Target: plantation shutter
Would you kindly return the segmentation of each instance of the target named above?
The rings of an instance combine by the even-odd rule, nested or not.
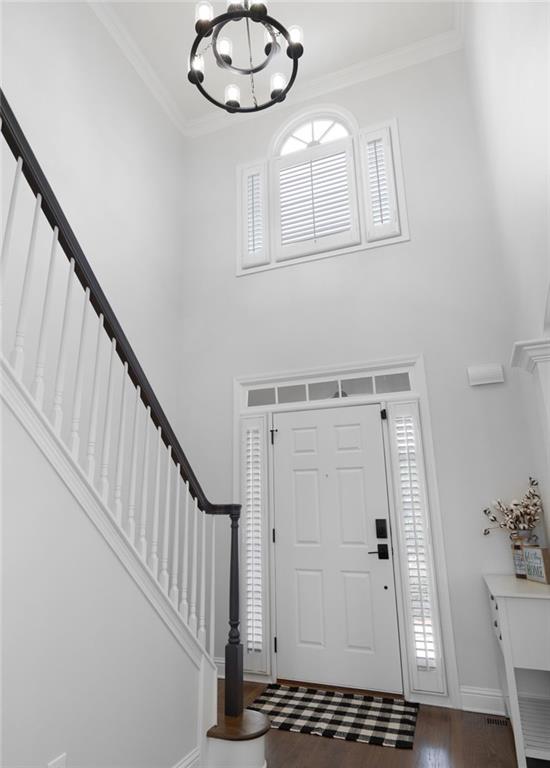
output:
[[[395,174],[390,127],[385,127],[364,134],[364,140],[366,148],[367,226],[367,241],[372,242],[400,235],[401,231],[395,180]]]
[[[242,232],[241,237],[241,265],[244,269],[263,265],[269,263],[266,232],[266,194],[265,171],[263,166],[246,167],[242,172],[241,187]]]
[[[389,409],[392,448],[398,479],[395,491],[401,549],[403,560],[401,564],[403,584],[406,596],[405,605],[408,618],[408,646],[411,674],[411,688],[417,691],[442,693],[446,690],[440,639],[440,629],[433,564],[427,495],[419,419],[418,402],[391,404]]]
[[[264,671],[267,657],[264,640],[265,618],[264,590],[265,586],[265,564],[264,557],[265,541],[264,518],[266,506],[265,443],[266,437],[265,416],[243,418],[241,422],[241,488],[243,559],[244,572],[243,585],[244,621],[245,667],[254,671]]]
[[[275,161],[273,170],[274,198],[277,202],[275,228],[276,237],[275,250],[277,260],[284,260],[354,244],[359,242],[359,231],[357,215],[356,190],[353,160],[353,146],[350,137],[324,145],[319,145],[304,151],[280,158]]]

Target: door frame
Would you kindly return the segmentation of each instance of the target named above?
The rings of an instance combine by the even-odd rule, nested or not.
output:
[[[446,680],[445,694],[413,691],[410,684],[410,668],[416,662],[410,656],[406,641],[408,627],[405,605],[405,592],[401,566],[403,554],[400,545],[400,537],[395,535],[398,522],[394,478],[395,468],[391,450],[388,420],[383,423],[383,436],[388,494],[390,524],[393,532],[394,567],[402,674],[405,699],[415,702],[460,709],[461,703],[442,526],[425,368],[422,354],[349,365],[332,366],[319,369],[241,376],[234,379],[234,411],[233,494],[236,499],[240,498],[241,467],[240,458],[240,426],[242,417],[264,416],[268,430],[273,427],[273,413],[374,404],[386,409],[390,404],[417,402],[420,413],[420,429],[426,478],[426,491],[429,503],[434,570],[434,586],[438,604],[441,633],[441,651]],[[367,395],[321,401],[290,403],[247,408],[246,395],[249,388],[290,383],[317,378],[336,377],[360,373],[367,375],[396,372],[408,371],[411,385],[410,391],[381,395]],[[265,593],[266,601],[266,640],[269,644],[267,671],[259,673],[246,672],[245,677],[250,680],[272,682],[277,678],[276,657],[272,640],[276,633],[275,560],[272,543],[265,549],[267,582]],[[274,454],[266,444],[267,468],[266,498],[267,528],[271,543],[271,530],[274,526]]]
[[[382,441],[384,460],[385,487],[388,504],[389,529],[389,541],[392,551],[392,570],[394,582],[394,591],[396,610],[400,672],[403,695],[405,695],[405,669],[404,665],[407,654],[406,646],[404,640],[404,628],[400,619],[399,600],[402,596],[400,562],[397,542],[398,538],[395,534],[395,523],[392,487],[390,483],[389,461],[391,460],[388,427],[388,421],[381,419],[382,429]],[[274,427],[274,414],[310,412],[331,409],[352,408],[359,408],[377,404],[381,410],[386,407],[386,403],[379,398],[369,402],[343,401],[339,403],[332,402],[322,403],[316,407],[302,408],[297,407],[287,408],[283,407],[271,412],[269,419],[270,426]],[[277,626],[276,569],[276,554],[271,546],[270,551],[271,566],[270,571],[270,621],[274,635],[278,637]],[[275,451],[271,450],[269,456],[269,470],[270,498],[269,513],[270,527],[276,529],[275,520],[276,509],[275,502]],[[277,654],[272,650],[272,659],[271,664],[272,676],[277,680]]]

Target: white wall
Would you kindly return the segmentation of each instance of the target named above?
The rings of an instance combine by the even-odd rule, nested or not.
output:
[[[199,707],[199,672],[50,465],[7,407],[2,406],[3,441],[9,450],[3,450],[2,653],[2,765],[6,768],[42,768],[61,753],[67,752],[67,765],[100,768],[170,768],[197,747]]]
[[[467,3],[465,11],[466,58],[480,141],[488,172],[493,206],[497,221],[501,267],[509,283],[507,310],[513,322],[513,341],[543,337],[545,309],[550,286],[550,122],[550,10],[546,3],[513,3]],[[536,448],[533,471],[540,480],[543,496],[547,501],[546,530],[550,540],[550,435],[535,377],[523,371],[513,371],[521,384],[531,444]]]
[[[465,14],[466,59],[482,150],[489,172],[491,197],[498,224],[500,257],[509,280],[513,298],[509,311],[514,316],[516,339],[534,338],[542,334],[546,297],[550,283],[548,184],[549,180],[549,71],[548,67],[549,9],[547,3],[477,2],[466,3]]]
[[[177,345],[181,317],[180,266],[186,248],[181,218],[185,177],[182,155],[183,140],[90,8],[86,2],[48,3],[2,3],[2,87],[100,282],[162,404],[177,429],[179,416],[177,378],[179,350]]]
[[[342,364],[420,352],[425,354],[460,680],[462,685],[498,688],[495,651],[481,579],[482,572],[511,570],[510,554],[506,537],[482,537],[482,508],[497,495],[514,496],[525,486],[532,464],[515,381],[508,374],[505,386],[471,389],[466,382],[467,364],[509,361],[511,331],[509,315],[501,309],[509,287],[503,275],[476,130],[461,52],[331,94],[330,101],[352,111],[362,127],[392,117],[398,118],[411,234],[409,242],[239,278],[235,277],[236,206],[235,165],[263,157],[275,131],[303,105],[292,102],[240,127],[236,116],[235,128],[194,141],[188,158],[189,178],[193,189],[188,208],[188,243],[194,258],[186,261],[183,288],[185,319],[181,344],[184,360],[183,399],[194,406],[183,413],[191,458],[210,492],[222,501],[237,495],[232,486],[232,380],[234,376]],[[226,629],[227,543],[220,539],[218,651],[220,655]]]

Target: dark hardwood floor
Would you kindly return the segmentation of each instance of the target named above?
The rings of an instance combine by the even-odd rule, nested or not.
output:
[[[421,705],[417,725],[413,750],[403,750],[342,741],[304,734],[285,732],[272,729],[267,735],[267,758],[268,768],[517,768],[511,726],[489,725],[485,715]],[[265,688],[263,684],[245,683],[245,705],[251,702]],[[220,701],[223,702],[223,682],[220,682]]]

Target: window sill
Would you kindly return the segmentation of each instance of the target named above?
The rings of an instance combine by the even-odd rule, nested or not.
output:
[[[285,267],[293,266],[318,260],[388,246],[395,244],[410,241],[410,235],[406,233],[399,236],[351,246],[311,254],[304,256],[269,263],[264,265],[245,268],[240,267],[240,255],[238,258],[236,277],[240,277],[255,273],[268,271]]]

